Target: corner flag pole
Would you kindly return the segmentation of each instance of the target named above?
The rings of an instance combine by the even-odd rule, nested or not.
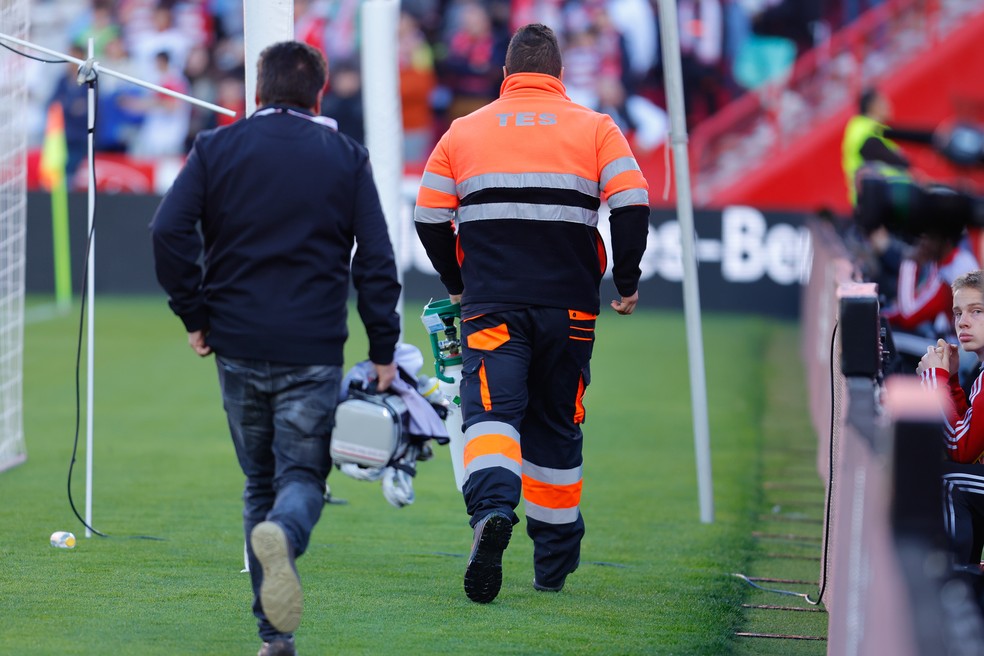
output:
[[[95,238],[94,229],[95,193],[94,138],[96,107],[94,86],[90,84],[88,95],[88,232],[90,236],[87,264],[87,387],[86,436],[86,494],[85,509],[86,537],[91,537],[92,514],[94,362],[94,264]],[[202,107],[235,118],[236,112],[115,71],[103,66],[93,58],[93,40],[89,38],[87,60],[82,60],[20,39],[0,32],[0,41],[5,41],[50,55],[66,62],[70,62],[79,66],[78,84],[95,82],[99,74],[105,74]]]
[[[694,225],[683,93],[677,10],[675,0],[657,0],[658,4],[665,86],[670,122],[670,142],[672,146],[678,217],[682,250],[684,306],[687,332],[695,448],[701,521],[706,524],[714,522],[713,489],[707,411],[706,386],[694,234]]]

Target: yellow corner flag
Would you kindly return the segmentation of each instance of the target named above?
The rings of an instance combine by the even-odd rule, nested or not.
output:
[[[68,157],[67,143],[65,133],[65,126],[64,113],[60,103],[55,102],[49,105],[41,155],[39,163],[39,176],[41,184],[46,190],[51,191],[57,187],[66,183],[65,176],[65,168]]]
[[[42,186],[51,193],[54,278],[54,288],[56,303],[59,308],[66,309],[71,305],[71,263],[69,233],[67,180],[65,171],[68,155],[63,108],[60,103],[52,103],[48,110],[46,126],[39,166],[39,178]]]

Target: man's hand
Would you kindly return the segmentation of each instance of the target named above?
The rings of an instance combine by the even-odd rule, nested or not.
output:
[[[449,299],[452,304],[460,304],[461,302],[462,294],[450,294]]]
[[[637,305],[639,296],[637,290],[632,296],[626,297],[622,296],[620,300],[613,300],[611,303],[611,307],[618,313],[622,315],[628,315],[632,313]]]
[[[376,387],[377,391],[383,391],[389,388],[396,376],[397,371],[395,362],[387,364],[383,364],[373,363],[376,375]]]
[[[201,357],[206,357],[212,353],[212,349],[206,344],[204,331],[199,330],[197,331],[188,332],[188,342],[190,347]]]

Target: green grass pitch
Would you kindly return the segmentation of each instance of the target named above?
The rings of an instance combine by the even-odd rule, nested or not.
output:
[[[302,654],[721,654],[733,651],[747,587],[729,574],[744,568],[755,548],[750,533],[759,494],[759,466],[766,377],[799,353],[775,353],[767,347],[778,335],[795,345],[796,325],[751,317],[705,315],[703,322],[717,521],[709,526],[699,522],[685,328],[681,313],[641,310],[626,319],[606,310],[599,322],[586,408],[583,510],[587,526],[580,567],[561,594],[536,593],[532,587],[532,547],[521,522],[505,555],[502,592],[491,605],[473,605],[462,593],[462,575],[471,535],[446,448],[435,446],[436,458],[418,466],[415,504],[399,510],[386,503],[377,483],[358,482],[335,471],[329,479],[334,495],[349,503],[327,506],[299,568],[305,588],[305,611],[296,641]],[[25,329],[25,427],[29,460],[0,476],[0,654],[249,654],[258,649],[248,578],[242,570],[241,479],[222,411],[213,360],[195,357],[163,298],[96,298],[93,525],[111,536],[86,538],[67,501],[66,480],[75,423],[75,354],[79,312],[28,324]],[[407,304],[405,333],[432,361],[418,306]],[[84,512],[85,416],[73,484],[76,506]],[[365,337],[357,317],[352,317],[348,364],[365,357]],[[51,548],[47,538],[55,530],[72,530],[80,539],[74,551]]]

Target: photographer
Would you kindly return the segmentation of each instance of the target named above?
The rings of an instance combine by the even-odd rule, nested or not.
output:
[[[883,305],[894,301],[901,262],[910,250],[904,240],[887,227],[883,221],[884,203],[876,200],[870,191],[865,203],[858,203],[864,181],[876,180],[880,183],[893,184],[895,190],[916,184],[909,171],[910,163],[892,137],[896,132],[886,125],[893,115],[892,105],[887,97],[872,87],[862,92],[858,102],[858,114],[849,119],[845,127],[842,143],[842,163],[849,200],[854,212],[854,224],[844,231],[845,242],[849,244],[866,280],[878,283]],[[863,186],[870,190],[872,186],[869,182]]]
[[[903,130],[887,125],[893,116],[893,108],[888,98],[876,89],[870,88],[861,93],[858,103],[859,113],[847,121],[842,142],[842,165],[844,170],[849,199],[852,206],[856,205],[859,187],[857,179],[862,166],[877,165],[880,175],[912,178],[909,174],[910,162],[894,140],[904,140],[910,142],[928,144],[932,143],[932,133],[920,130]]]

